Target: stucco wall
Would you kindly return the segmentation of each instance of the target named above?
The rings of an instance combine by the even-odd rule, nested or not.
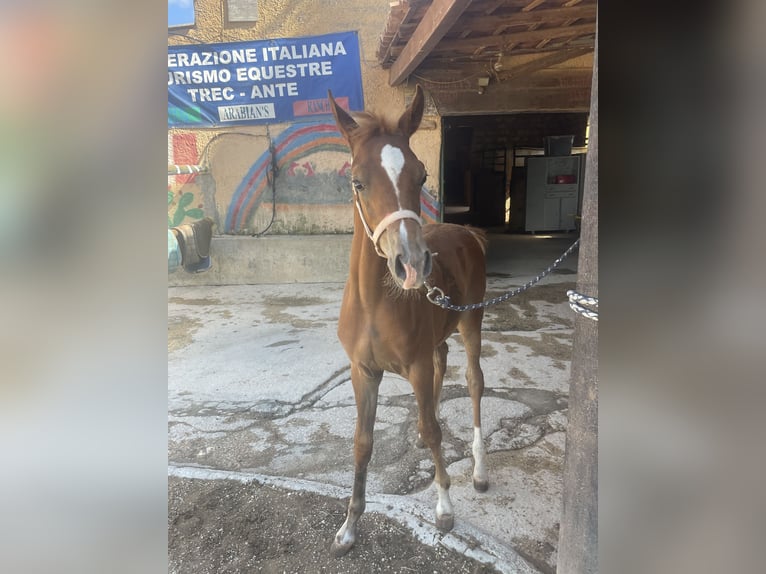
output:
[[[209,215],[216,219],[219,232],[231,234],[252,234],[261,232],[271,223],[268,233],[344,233],[352,230],[353,218],[348,172],[350,156],[334,126],[332,116],[322,116],[308,126],[302,123],[301,143],[294,136],[299,124],[282,123],[263,126],[168,130],[168,164],[203,163],[211,169],[207,175],[169,177],[168,212],[170,226]],[[196,26],[176,30],[201,43],[211,43],[307,36],[355,30],[359,35],[365,108],[376,112],[398,114],[405,108],[405,87],[388,87],[388,72],[380,68],[375,57],[379,36],[383,29],[389,8],[389,0],[271,0],[259,3],[259,20],[251,24],[225,24],[225,0],[196,0]],[[426,166],[429,176],[424,194],[424,217],[437,220],[441,134],[441,125],[439,116],[426,116],[423,128],[412,137],[412,148]],[[269,141],[281,147],[277,155],[278,175],[273,186],[267,178],[255,179],[259,169],[270,162]],[[169,34],[168,45],[190,44],[189,39]],[[273,192],[276,196],[276,210],[271,200]]]

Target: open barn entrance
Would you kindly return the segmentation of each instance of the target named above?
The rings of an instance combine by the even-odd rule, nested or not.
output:
[[[588,113],[520,113],[496,115],[447,116],[443,118],[443,175],[444,221],[515,233],[546,231],[565,231],[579,228]]]

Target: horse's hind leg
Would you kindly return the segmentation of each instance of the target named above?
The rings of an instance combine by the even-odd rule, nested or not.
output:
[[[481,324],[483,316],[483,309],[479,309],[464,314],[458,326],[459,331],[463,340],[467,357],[467,367],[465,375],[472,401],[474,434],[472,449],[474,460],[473,485],[476,490],[482,492],[487,491],[489,484],[486,463],[486,449],[483,440],[481,422],[481,400],[484,389],[484,378],[480,363],[481,341]]]
[[[446,341],[444,341],[435,349],[433,361],[434,363],[434,391],[435,413],[437,420],[439,419],[440,399],[447,363],[448,345]]]
[[[345,554],[354,544],[356,537],[357,522],[365,509],[367,467],[372,454],[373,442],[373,430],[375,421],[379,386],[382,376],[382,372],[372,372],[358,365],[352,365],[351,375],[357,409],[357,417],[354,441],[355,471],[353,488],[345,522],[336,534],[331,550],[332,554],[337,557]]]

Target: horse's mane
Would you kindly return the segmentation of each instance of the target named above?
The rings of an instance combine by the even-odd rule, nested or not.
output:
[[[396,119],[365,111],[363,112],[355,112],[352,116],[359,128],[353,131],[353,138],[357,141],[364,141],[368,139],[382,135],[403,135]]]

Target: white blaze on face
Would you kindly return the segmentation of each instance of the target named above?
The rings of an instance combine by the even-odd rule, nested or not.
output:
[[[389,177],[395,192],[399,209],[401,209],[401,204],[399,196],[398,180],[404,166],[404,156],[400,148],[387,144],[381,149],[381,165]],[[407,232],[402,220],[400,222],[400,234],[402,243],[407,245]]]
[[[401,210],[401,204],[399,200],[399,195],[398,180],[404,166],[404,155],[400,149],[391,145],[387,144],[381,149],[381,164],[391,181],[396,194],[397,201]]]
[[[400,238],[403,245],[407,245],[408,238],[408,234],[406,228],[404,224],[404,220],[400,220]]]

